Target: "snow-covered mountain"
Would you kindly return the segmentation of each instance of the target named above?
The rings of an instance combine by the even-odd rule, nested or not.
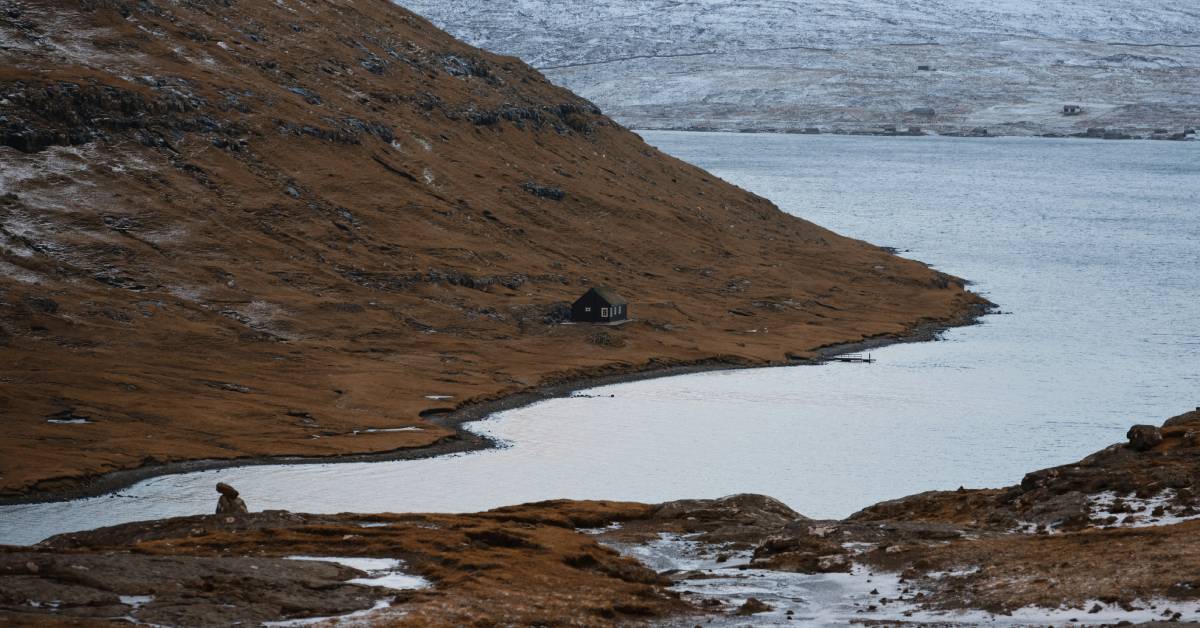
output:
[[[997,133],[1068,132],[1102,126],[1148,131],[1159,127],[1175,130],[1200,123],[1200,4],[1170,0],[842,0],[609,0],[560,2],[548,0],[398,0],[469,42],[493,51],[518,56],[543,70],[548,77],[591,99],[623,122],[640,128],[861,128],[889,124],[950,130],[984,126]],[[1062,116],[1063,104],[1082,104],[1081,116]]]

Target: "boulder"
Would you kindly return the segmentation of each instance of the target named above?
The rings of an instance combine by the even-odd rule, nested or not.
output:
[[[221,482],[216,485],[216,490],[221,494],[216,510],[216,514],[246,514],[248,511],[246,504],[239,496],[239,492],[233,487],[225,483]]]
[[[1137,451],[1146,451],[1158,445],[1163,439],[1160,428],[1152,425],[1135,425],[1127,432],[1127,437],[1129,441],[1129,447]]]
[[[754,597],[750,597],[746,601],[737,611],[735,615],[745,616],[772,611],[773,607]]]

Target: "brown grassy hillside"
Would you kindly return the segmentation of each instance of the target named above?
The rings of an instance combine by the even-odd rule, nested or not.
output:
[[[70,487],[78,478],[161,461],[283,455],[331,455],[425,446],[453,435],[418,418],[426,409],[503,395],[566,377],[710,359],[747,363],[777,362],[828,344],[908,331],[918,323],[958,320],[978,299],[944,275],[787,215],[768,202],[659,152],[519,61],[470,48],[385,0],[0,0],[0,417],[0,491],[10,494]],[[615,286],[630,302],[635,322],[616,328],[560,325],[561,305],[597,283]],[[364,432],[409,426],[418,430]]]

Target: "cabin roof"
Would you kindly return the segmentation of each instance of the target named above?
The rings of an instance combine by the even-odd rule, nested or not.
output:
[[[611,305],[627,305],[627,301],[616,293],[612,288],[602,286],[590,289]]]

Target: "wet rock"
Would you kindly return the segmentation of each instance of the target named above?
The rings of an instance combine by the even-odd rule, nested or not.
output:
[[[748,494],[738,494],[717,499],[697,500],[682,500],[664,503],[656,508],[649,518],[656,521],[676,521],[684,529],[690,532],[701,533],[701,540],[708,542],[726,542],[758,544],[771,537],[781,535],[788,524],[809,521],[779,501],[767,496]]]
[[[1127,438],[1129,442],[1129,447],[1137,451],[1147,451],[1162,442],[1163,438],[1160,428],[1152,425],[1135,425],[1127,432]]]
[[[1044,498],[1031,505],[1025,515],[1025,520],[1046,528],[1057,527],[1069,529],[1077,529],[1087,525],[1090,515],[1090,503],[1085,495],[1080,492],[1075,491]]]
[[[248,511],[246,504],[239,496],[239,492],[233,487],[225,483],[221,482],[216,485],[216,490],[221,494],[216,510],[216,514],[246,514]]]
[[[750,597],[746,601],[736,612],[736,615],[743,616],[747,616],[772,611],[773,607],[754,597]]]
[[[758,545],[751,556],[754,566],[800,573],[848,572],[851,565],[840,542],[821,534],[813,534],[810,527],[807,532],[804,525],[798,528],[794,527],[783,535],[769,538]]]

